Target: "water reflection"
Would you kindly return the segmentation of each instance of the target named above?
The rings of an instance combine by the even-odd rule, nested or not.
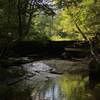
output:
[[[64,75],[63,75],[60,77],[56,79],[51,81],[52,80],[47,81],[45,85],[43,86],[41,90],[40,90],[34,95],[30,95],[32,96],[32,100],[96,100],[92,98],[94,98],[90,91],[87,89],[86,88],[86,84],[88,81],[88,77],[87,77],[83,79],[82,78],[80,75],[72,75],[66,74]],[[34,94],[34,89],[33,92],[32,94]]]
[[[58,84],[52,83],[49,88],[46,89],[48,90],[41,90],[44,92],[41,92],[41,96],[43,96],[40,98],[51,100],[58,100],[59,93],[58,95],[59,88],[58,90],[59,87],[56,85]]]

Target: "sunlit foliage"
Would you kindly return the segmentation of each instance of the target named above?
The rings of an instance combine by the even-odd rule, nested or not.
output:
[[[50,39],[57,40],[87,40],[87,41],[92,39],[93,37],[97,40],[96,41],[100,42],[100,1],[98,0],[0,0],[0,44],[2,45],[6,44],[7,46],[9,43],[12,44],[11,42],[18,40],[25,40],[23,39],[30,40],[46,40]],[[8,40],[5,42],[3,41]],[[1,49],[2,47],[2,46],[0,47]]]
[[[33,17],[33,23],[34,21],[33,28],[34,26],[35,30],[38,30],[38,33],[42,28],[42,33],[44,33],[50,37],[50,38],[55,40],[56,39],[61,39],[61,40],[65,38],[66,40],[73,39],[86,39],[85,37],[91,38],[95,36],[95,34],[97,31],[100,25],[91,24],[91,21],[93,24],[93,18],[98,19],[95,17],[99,16],[98,17],[100,16],[95,14],[96,10],[98,13],[97,9],[99,4],[94,5],[94,0],[63,0],[52,0],[54,1],[50,1],[50,6],[51,4],[54,11],[56,14],[53,16],[42,14],[41,13],[34,19]],[[93,9],[93,8],[95,5],[95,13]],[[63,33],[67,35],[62,36]],[[97,20],[96,21],[99,23]]]

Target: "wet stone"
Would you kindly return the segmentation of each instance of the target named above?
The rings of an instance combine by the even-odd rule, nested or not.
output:
[[[40,71],[44,72],[48,72],[53,69],[53,68],[42,62],[33,62],[35,63],[24,64],[23,67],[27,68],[27,70],[35,72],[42,72]]]

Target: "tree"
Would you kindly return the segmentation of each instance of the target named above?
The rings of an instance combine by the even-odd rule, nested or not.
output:
[[[3,56],[7,50],[7,48],[11,46],[14,42],[21,40],[23,40],[28,33],[29,33],[31,25],[32,18],[36,16],[38,11],[44,12],[48,14],[54,14],[53,10],[52,9],[48,4],[43,2],[43,0],[7,0],[3,1],[5,0],[0,0],[0,23],[1,21],[0,26],[0,34],[1,38],[0,36],[1,52],[1,56]]]
[[[88,18],[88,22],[87,25],[90,29],[90,31],[91,29],[94,34],[94,40],[95,44],[94,45],[97,50],[100,46],[100,31],[99,33],[100,29],[100,4],[99,0],[94,0],[94,2],[91,6],[90,8],[90,12],[91,12],[93,16],[89,16]]]
[[[93,15],[96,19],[97,21],[96,15],[93,11],[92,9],[91,11],[91,6],[93,9],[94,5],[93,7],[94,3],[94,0],[88,0],[90,1],[84,0],[85,1],[79,0],[72,0],[64,1],[66,0],[60,1],[62,0],[58,1],[63,3],[60,3],[59,3],[61,7],[61,9],[63,9],[67,8],[67,15],[69,15],[71,17],[72,21],[76,27],[75,30],[78,31],[79,31],[79,32],[82,36],[84,40],[89,41],[91,54],[94,56],[95,56],[93,49],[92,43],[91,40],[95,35],[96,31],[92,31],[98,29],[95,27],[95,29],[91,30],[90,24],[89,26],[88,23],[89,25],[89,20],[87,19],[91,19],[91,16],[93,19]],[[96,24],[92,24],[92,26],[96,26],[94,25]],[[63,4],[63,7],[62,5]]]

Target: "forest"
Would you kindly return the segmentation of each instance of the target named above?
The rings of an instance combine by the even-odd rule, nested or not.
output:
[[[100,90],[100,1],[98,0],[0,0],[0,100],[99,100],[100,98],[99,94]]]

